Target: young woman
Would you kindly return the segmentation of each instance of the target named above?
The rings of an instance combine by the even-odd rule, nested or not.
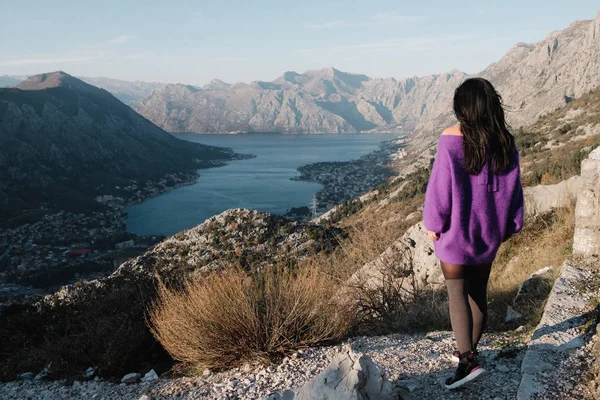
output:
[[[423,214],[425,227],[434,243],[435,252],[440,261],[448,292],[451,323],[458,348],[459,364],[454,376],[445,381],[447,389],[454,389],[480,376],[484,371],[477,358],[477,346],[483,332],[487,317],[487,285],[492,264],[501,243],[523,228],[523,194],[520,176],[519,158],[513,137],[507,128],[501,97],[489,81],[481,78],[467,79],[455,90],[453,106],[459,125],[446,129],[439,140],[437,153],[427,188]]]

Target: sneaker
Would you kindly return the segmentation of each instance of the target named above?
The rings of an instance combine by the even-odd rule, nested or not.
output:
[[[467,355],[462,355],[458,366],[454,376],[446,380],[445,385],[446,388],[452,390],[462,386],[467,383],[475,379],[485,373],[485,370],[480,365],[475,355],[471,353],[467,353]]]
[[[453,362],[457,364],[459,363],[461,354],[461,353],[457,350],[453,352],[451,358],[452,362]],[[472,352],[472,353],[477,359],[479,355],[477,350],[476,350]]]

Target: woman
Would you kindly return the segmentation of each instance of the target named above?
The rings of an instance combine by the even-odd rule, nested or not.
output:
[[[448,293],[451,322],[458,349],[459,364],[454,376],[448,379],[445,384],[448,389],[454,389],[480,376],[484,371],[477,358],[477,347],[487,319],[487,286],[491,267],[501,243],[523,228],[523,197],[518,156],[513,137],[508,130],[501,98],[489,81],[481,78],[467,79],[455,90],[453,106],[459,125],[446,129],[440,138],[437,153],[427,188],[424,209],[424,224],[434,244],[435,252],[440,261]]]

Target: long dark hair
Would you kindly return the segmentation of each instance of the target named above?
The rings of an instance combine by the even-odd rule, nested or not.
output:
[[[469,174],[479,174],[487,161],[489,163],[490,172],[496,173],[502,172],[509,169],[514,159],[515,146],[513,137],[506,122],[502,99],[500,95],[488,80],[481,78],[470,78],[463,82],[455,91],[453,103],[454,112],[459,122],[463,135],[464,167]]]

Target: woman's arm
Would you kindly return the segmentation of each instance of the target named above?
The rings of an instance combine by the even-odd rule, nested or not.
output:
[[[509,212],[509,219],[506,234],[504,240],[505,241],[513,235],[520,232],[522,230],[524,223],[524,197],[523,188],[520,175],[520,166],[518,152],[517,154],[517,166],[514,171],[515,177],[515,188],[511,200]]]
[[[449,220],[451,211],[452,187],[451,167],[447,149],[439,143],[437,152],[432,169],[426,192],[423,214],[423,221],[426,229],[437,234],[443,232]]]

